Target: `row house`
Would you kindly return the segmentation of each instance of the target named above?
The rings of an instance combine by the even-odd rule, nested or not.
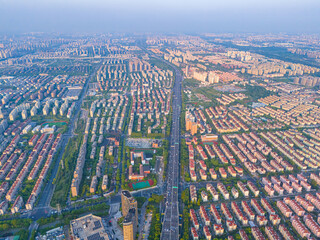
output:
[[[220,192],[227,201],[230,197],[229,194],[229,193],[226,188],[224,184],[220,182],[218,182],[217,185],[217,187]]]
[[[210,205],[210,210],[213,215],[216,222],[216,223],[221,224],[221,217],[215,205],[213,204]]]
[[[277,177],[273,176],[271,177],[271,181],[274,185],[275,184],[281,185],[281,182]]]
[[[208,200],[208,195],[205,191],[201,191],[201,197],[203,202],[207,202]]]
[[[290,218],[292,225],[298,233],[302,238],[309,238],[311,234],[310,232],[303,224],[300,220],[298,216],[297,215]]]
[[[2,182],[0,186],[0,198],[6,193],[9,187],[9,183],[7,182]]]
[[[237,172],[239,176],[243,176],[243,169],[237,166],[234,166],[234,168]]]
[[[220,143],[220,147],[223,152],[225,155],[229,160],[232,165],[235,165],[236,163],[236,162],[232,154],[226,146],[226,145],[222,143],[221,145]]]
[[[213,180],[216,180],[217,178],[217,174],[214,169],[215,168],[210,168],[209,171],[210,175]]]
[[[191,171],[195,171],[195,161],[192,159],[190,159],[189,162],[189,170]]]
[[[286,203],[280,200],[278,201],[277,202],[277,206],[283,215],[288,218],[292,216],[293,212],[292,211],[287,205]]]
[[[284,191],[284,189],[278,184],[274,184],[274,187],[273,187],[276,192],[280,195],[283,195]]]
[[[259,196],[260,191],[259,190],[253,182],[249,181],[248,180],[247,185],[249,188],[253,193],[255,197]]]
[[[315,222],[310,214],[308,214],[303,217],[305,218],[303,218],[306,225],[317,238],[320,238],[320,226]]]
[[[197,229],[198,231],[199,227],[199,223],[194,209],[190,209],[190,217],[193,224],[196,230]]]
[[[295,197],[295,199],[306,211],[310,212],[314,211],[314,205],[310,203],[307,199],[305,199],[299,195]]]
[[[282,183],[286,183],[290,185],[291,183],[289,179],[283,175],[281,175],[280,178],[279,178]]]
[[[246,167],[249,172],[254,173],[257,171],[257,166],[254,164],[248,161],[244,162],[244,164],[245,168]]]
[[[199,151],[200,157],[201,155],[202,160],[208,160],[208,158],[203,149],[202,146],[198,145],[196,146],[198,153]],[[203,169],[206,170],[206,169],[207,168]]]
[[[226,203],[221,203],[221,209],[223,213],[224,214],[226,219],[229,220],[233,220],[233,218],[230,212],[228,207],[227,207]]]
[[[30,146],[34,146],[36,143],[39,136],[37,134],[33,135],[33,137],[28,141],[28,145]]]
[[[267,177],[263,177],[262,179],[262,183],[265,185],[267,185],[271,187],[272,187],[272,183]]]
[[[279,228],[279,231],[282,235],[284,239],[289,240],[295,240],[296,238],[291,235],[290,231],[286,228],[284,224],[280,224],[278,230]]]
[[[270,165],[274,168],[279,172],[282,172],[286,169],[284,167],[274,160],[271,160],[270,163]]]
[[[305,214],[305,210],[296,202],[296,200],[291,199],[287,197],[285,199],[284,197],[284,202],[289,205],[294,212],[299,216],[303,216]]]
[[[253,208],[254,208],[258,215],[263,216],[265,215],[265,211],[264,211],[256,199],[251,199],[251,204]]]
[[[305,198],[311,202],[319,211],[320,209],[320,200],[316,197],[313,195],[309,193],[308,192],[305,196]]]
[[[265,240],[265,237],[264,236],[258,227],[252,227],[251,230],[253,236],[255,240]]]
[[[14,214],[18,212],[19,212],[20,209],[23,205],[23,199],[20,195],[18,196],[17,197],[12,206],[11,209],[12,214]]]
[[[219,168],[219,172],[222,178],[227,178],[227,173],[224,168],[220,167],[222,168]]]
[[[227,159],[220,149],[216,144],[213,144],[212,147],[214,151],[217,155],[220,160],[223,164],[228,164],[228,160]]]
[[[300,184],[306,191],[310,191],[311,189],[311,185],[305,181],[301,181]]]
[[[238,205],[236,202],[231,202],[231,207],[233,211],[237,217],[242,223],[242,225],[246,225],[248,224],[248,220],[246,216],[243,214]]]
[[[35,164],[28,177],[28,180],[31,180],[35,178],[36,176],[36,175],[40,169],[40,167],[50,149],[52,144],[53,144],[54,139],[54,135],[52,134],[50,134],[45,143],[41,151]]]
[[[269,214],[276,214],[276,212],[270,204],[265,198],[261,198],[261,203],[262,205],[266,210]]]
[[[202,169],[206,171],[207,169],[207,167],[204,161],[202,159],[201,161],[200,159],[199,164],[201,168]]]
[[[274,190],[270,185],[266,185],[265,184],[264,189],[268,194],[270,196],[274,196]]]
[[[208,154],[211,159],[215,157],[215,156],[214,152],[210,146],[206,144],[205,147],[206,150]]]
[[[283,182],[282,187],[290,194],[294,193],[293,192],[293,187],[288,184],[289,183]]]
[[[229,232],[233,231],[237,229],[237,226],[234,220],[227,220],[226,223],[227,227]]]
[[[275,168],[270,165],[267,161],[263,161],[261,164],[261,166],[267,170],[268,172],[272,172],[275,173],[276,172]]]
[[[265,229],[265,231],[268,237],[268,239],[273,240],[281,240],[281,239],[276,232],[271,226],[266,226]]]
[[[311,173],[310,175],[310,179],[312,180],[316,180],[315,181],[319,186],[320,184],[320,177],[314,173]]]
[[[46,134],[42,134],[38,140],[32,151],[24,165],[22,169],[19,173],[16,179],[10,188],[6,195],[6,199],[9,201],[13,201],[15,195],[18,191],[21,186],[24,179],[29,171],[31,166],[35,160],[46,139],[47,135]]]
[[[249,197],[249,191],[246,187],[243,182],[239,181],[238,180],[237,185],[245,197]]]
[[[210,219],[206,211],[204,206],[200,206],[200,216],[201,216],[203,221],[206,226],[209,226],[210,224]]]
[[[245,231],[246,230],[240,229],[239,232],[239,234],[242,240],[249,240],[249,238]]]
[[[202,180],[206,181],[207,179],[207,175],[205,171],[206,170],[200,169],[199,171],[201,179]]]
[[[0,215],[4,215],[5,214],[7,210],[9,205],[8,206],[8,201],[4,200],[5,201],[0,202]]]
[[[233,167],[232,166],[228,166],[227,171],[228,169],[229,174],[233,177],[236,177],[237,175],[237,174]]]
[[[239,193],[237,189],[234,187],[232,187],[231,191],[232,195],[235,199],[239,197]]]
[[[224,231],[224,229],[222,225],[223,224],[214,224],[213,227],[215,234],[216,235],[218,236],[223,235]]]
[[[190,175],[191,181],[197,181],[197,177],[195,171],[194,170],[190,170]]]
[[[255,217],[255,215],[253,211],[249,205],[246,201],[242,201],[241,203],[242,207],[246,213],[250,221],[254,221]]]
[[[206,186],[206,190],[209,191],[212,196],[213,200],[214,201],[218,201],[219,199],[219,195],[215,188],[211,185],[213,184],[207,183]]]
[[[299,180],[293,175],[291,173],[288,177],[288,179],[292,182],[300,183],[299,182]]]
[[[190,196],[191,202],[197,202],[197,194],[196,187],[194,185],[190,185]]]
[[[281,219],[279,216],[280,215],[274,214],[270,214],[269,217],[270,222],[274,225],[278,225],[280,223]]]
[[[206,238],[206,240],[211,240],[212,237],[211,232],[208,226],[204,226],[203,229],[204,234]]]
[[[193,227],[191,228],[191,232],[193,239],[194,240],[198,240],[199,238],[199,236],[195,228]]]
[[[259,226],[265,226],[268,222],[267,218],[264,216],[257,215],[256,220]]]
[[[296,192],[300,193],[301,191],[302,193],[302,186],[298,185],[300,184],[294,181],[292,181],[292,186]]]
[[[297,179],[301,181],[307,182],[307,178],[300,173],[298,174],[297,175]]]

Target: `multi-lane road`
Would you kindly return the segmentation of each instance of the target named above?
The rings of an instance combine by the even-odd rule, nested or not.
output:
[[[167,168],[166,185],[166,201],[165,210],[162,229],[161,235],[161,239],[170,240],[179,240],[179,182],[180,177],[179,170],[180,163],[179,159],[180,151],[180,123],[181,101],[181,87],[182,77],[181,73],[175,66],[171,65],[174,69],[175,73],[175,83],[173,88],[172,111],[172,123],[170,137],[169,156]]]

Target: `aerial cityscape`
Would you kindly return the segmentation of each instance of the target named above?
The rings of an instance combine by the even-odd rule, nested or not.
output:
[[[269,15],[270,8],[287,6],[272,0],[259,6],[248,0],[244,0],[245,6],[253,6],[243,12],[245,16],[237,22],[232,12],[243,8],[236,2],[224,16],[235,24],[225,23],[217,11],[229,5],[223,3],[200,8],[194,1],[156,2],[138,10],[143,1],[138,0],[136,4],[126,0],[106,5],[93,0],[95,13],[81,0],[73,13],[65,17],[71,6],[60,1],[46,5],[37,0],[31,0],[29,5],[19,0],[10,1],[0,0],[3,10],[0,19],[0,240],[257,240],[285,240],[320,239],[320,52],[319,17],[315,17],[311,5],[299,3],[287,11],[296,14],[295,20],[284,11],[285,22],[276,13]],[[273,16],[279,24],[271,26],[258,13],[265,7],[266,18]],[[88,11],[87,22],[81,20],[78,14]],[[15,3],[17,7],[16,19],[10,19]],[[172,8],[167,14],[159,17],[167,6]],[[219,26],[212,25],[216,18],[220,18]],[[147,10],[155,10],[153,20]],[[212,8],[216,14],[205,15]],[[172,14],[173,9],[178,12],[175,19]],[[195,14],[189,14],[191,7]],[[186,20],[187,15],[193,22]],[[316,2],[314,8],[320,7]]]

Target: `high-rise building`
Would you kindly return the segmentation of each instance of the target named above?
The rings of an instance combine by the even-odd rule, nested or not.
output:
[[[200,72],[194,71],[193,76],[193,78],[199,81],[204,82],[206,81],[207,77],[207,72]]]
[[[136,236],[137,224],[136,212],[137,212],[135,208],[131,208],[128,213],[125,217],[123,223],[123,228],[124,240],[134,240]]]
[[[195,135],[197,132],[197,128],[198,126],[196,122],[195,121],[194,117],[188,112],[187,112],[185,120],[186,122],[186,130],[191,132],[192,135]]]
[[[138,219],[137,212],[138,214],[137,207],[137,202],[132,196],[129,191],[123,190],[121,194],[122,211],[122,215],[125,217],[126,217],[130,209],[133,208],[135,209],[136,219]]]
[[[219,83],[219,76],[213,72],[209,72],[208,77],[208,81],[210,84],[215,83]]]
[[[197,125],[198,127],[197,123],[193,122],[191,124],[191,135],[195,135],[197,132]]]

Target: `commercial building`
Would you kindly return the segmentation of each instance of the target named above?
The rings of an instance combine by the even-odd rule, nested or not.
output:
[[[87,215],[71,221],[70,223],[71,231],[72,238],[76,240],[90,240],[94,239],[105,240],[109,240],[109,238],[105,229],[102,222],[101,217],[95,216],[91,214]]]
[[[136,236],[137,224],[137,220],[136,215],[137,213],[135,208],[131,208],[128,212],[124,219],[123,224],[123,228],[124,240],[134,240]]]
[[[129,191],[124,190],[124,191],[121,192],[122,215],[125,216],[127,216],[128,213],[131,208],[133,208],[137,211],[135,211],[136,219],[138,219],[137,206],[137,201],[134,199]]]

